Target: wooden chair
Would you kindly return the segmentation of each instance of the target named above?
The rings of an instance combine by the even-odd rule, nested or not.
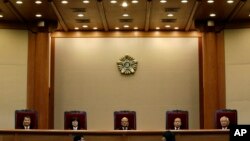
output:
[[[235,109],[218,109],[220,110],[216,110],[215,115],[215,127],[216,129],[220,129],[222,128],[220,122],[220,118],[223,116],[225,116],[229,118],[230,123],[229,124],[229,129],[230,127],[230,126],[235,125],[237,125],[237,110]]]
[[[23,123],[24,117],[30,117],[31,121],[30,125],[30,129],[37,129],[38,127],[38,113],[34,110],[26,109],[22,109],[24,110],[15,110],[15,129],[24,129]]]
[[[180,128],[181,129],[187,129],[189,128],[188,121],[189,123],[188,116],[188,111],[180,110],[173,110],[171,111],[167,111],[166,114],[166,129],[174,129],[174,125],[173,124],[176,117],[177,119],[177,117],[181,119],[182,124]]]
[[[116,130],[120,128],[121,124],[121,120],[123,117],[127,117],[129,122],[129,129],[136,130],[136,112],[134,111],[115,111],[114,114],[114,129]]]
[[[72,121],[76,119],[78,122],[78,130],[87,130],[87,115],[85,111],[65,111],[64,114],[64,129],[71,129],[71,130],[73,129],[72,125]]]

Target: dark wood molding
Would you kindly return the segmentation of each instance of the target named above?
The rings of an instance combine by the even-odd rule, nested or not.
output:
[[[19,12],[11,2],[10,0],[4,0],[5,5],[6,5],[11,12],[22,22],[24,23],[28,22],[26,20]]]
[[[102,23],[105,31],[109,31],[107,20],[105,13],[104,6],[103,7],[103,2],[100,0],[97,2],[97,6],[98,8],[99,14],[101,18]]]
[[[68,30],[68,28],[65,22],[64,21],[64,20],[56,6],[53,1],[49,1],[52,8],[57,16],[59,22],[65,32],[69,31]]]
[[[197,31],[189,32],[160,32],[162,31],[143,32],[137,31],[139,32],[135,32],[131,31],[133,32],[54,32],[50,35],[54,38],[92,38],[110,38],[110,37],[114,38],[125,37],[129,38],[138,37],[200,37],[202,36],[201,32],[195,32]]]
[[[148,31],[150,26],[150,17],[151,13],[152,1],[150,0],[148,0],[146,4],[146,11],[145,24],[145,31]]]
[[[196,0],[196,1],[193,7],[190,15],[188,19],[188,21],[185,28],[185,31],[189,31],[191,26],[193,22],[193,20],[199,6],[200,6],[201,2],[200,0]]]
[[[227,18],[226,22],[227,20],[227,24],[228,23],[233,20],[233,19],[239,12],[244,5],[245,5],[246,1],[247,0],[240,0],[234,8]]]
[[[17,29],[26,30],[27,29],[27,25],[25,23],[19,22],[20,23],[14,22],[7,22],[1,21],[0,24],[0,29]]]

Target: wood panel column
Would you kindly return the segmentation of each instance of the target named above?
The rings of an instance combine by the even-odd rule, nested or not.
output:
[[[40,32],[36,33],[29,32],[28,58],[28,80],[27,91],[28,89],[27,98],[27,108],[36,110],[38,113],[38,128],[41,129],[48,129],[49,127],[49,103],[49,48],[50,50],[49,43],[50,37],[49,33]]]
[[[50,33],[54,31],[57,27],[57,21],[45,20],[47,21],[42,21],[30,23],[28,27],[30,31],[28,37],[29,37],[28,48],[28,62],[27,95],[27,109],[32,109],[38,111],[38,129],[52,129],[54,122],[54,104],[53,100],[54,100],[53,94],[50,93],[50,65],[50,57],[51,59],[50,50],[50,44],[51,38]]]
[[[215,128],[215,111],[218,109],[225,108],[225,74],[224,43],[224,32],[222,31],[220,32],[204,32],[203,34],[202,41],[203,45],[202,52],[202,80],[203,78],[202,86],[203,84],[200,100],[200,106],[201,128],[210,129]]]

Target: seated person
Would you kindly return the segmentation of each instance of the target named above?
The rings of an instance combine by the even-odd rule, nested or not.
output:
[[[167,131],[165,132],[164,132],[162,136],[163,136],[162,139],[162,141],[175,141],[175,136],[171,131]]]
[[[181,129],[182,121],[181,123],[181,118],[177,117],[174,119],[174,124],[173,122],[174,126],[174,130],[180,130]]]
[[[116,130],[134,130],[130,128],[129,125],[129,121],[127,117],[123,117],[121,120],[121,126],[119,127],[120,128]]]
[[[79,122],[78,118],[72,118],[71,123],[71,129],[74,130],[83,130],[79,127],[81,127]]]
[[[31,118],[29,116],[25,116],[23,120],[23,129],[30,129],[31,127],[30,128],[31,122]]]
[[[74,137],[73,141],[85,141],[84,137],[79,135],[78,135]]]
[[[223,115],[220,119],[220,123],[223,130],[228,129],[229,129],[229,126],[230,122],[228,117],[224,116]]]

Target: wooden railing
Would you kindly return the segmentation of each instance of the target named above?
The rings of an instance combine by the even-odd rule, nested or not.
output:
[[[0,130],[0,141],[73,141],[74,136],[78,135],[83,137],[84,135],[85,141],[161,141],[164,131],[152,131],[132,130],[125,131],[117,130],[102,131],[92,130],[79,130],[75,131],[71,130],[34,130],[36,129],[30,130],[17,129],[15,130]],[[229,141],[229,131],[219,130],[182,130],[176,131],[172,131],[176,137],[176,141]]]

